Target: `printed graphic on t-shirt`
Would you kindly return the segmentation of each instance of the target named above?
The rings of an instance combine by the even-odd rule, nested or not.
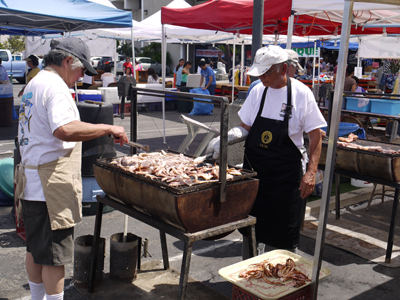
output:
[[[19,142],[20,146],[28,145],[29,141],[29,139],[25,137],[25,135],[26,129],[29,133],[30,129],[30,121],[32,117],[32,111],[31,109],[33,104],[28,100],[32,98],[33,95],[31,91],[28,93],[23,95],[20,107],[19,114],[19,121],[21,136],[22,136]]]
[[[280,113],[279,113],[281,117],[284,117],[285,115],[285,113],[287,105],[286,103],[282,103],[282,105]],[[292,116],[292,112],[290,111],[289,120]]]

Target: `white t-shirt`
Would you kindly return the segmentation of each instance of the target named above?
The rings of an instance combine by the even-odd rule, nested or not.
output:
[[[304,143],[303,136],[303,132],[307,133],[315,129],[326,126],[325,120],[318,107],[315,99],[311,91],[307,86],[295,79],[292,79],[292,116],[289,120],[289,128],[288,133],[294,144],[301,150]],[[280,89],[268,88],[263,110],[261,116],[266,118],[283,121],[284,117],[282,113],[283,105],[287,103],[287,86]],[[263,93],[265,86],[262,84],[258,84],[251,90],[242,107],[238,113],[243,123],[249,126],[253,125],[259,109]]]
[[[60,76],[52,72],[42,71],[29,82],[24,91],[21,103],[19,118],[19,126],[18,137],[23,165],[37,166],[49,162],[53,161],[67,154],[77,144],[74,142],[65,142],[53,136],[53,132],[58,128],[75,120],[80,120],[79,112],[67,85]],[[24,200],[45,201],[41,182],[37,170],[25,169],[27,181]]]
[[[110,73],[103,73],[101,76],[103,87],[106,87],[111,83],[115,82],[115,79],[114,74]]]
[[[86,74],[84,74],[83,81],[83,83],[86,83],[91,85],[92,83],[92,76],[90,76]]]

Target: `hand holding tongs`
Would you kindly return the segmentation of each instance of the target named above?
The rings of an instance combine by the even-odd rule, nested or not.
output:
[[[147,152],[151,149],[150,148],[148,145],[145,145],[131,141],[128,141],[128,142],[124,144],[124,146],[129,147],[129,146],[141,149]],[[109,137],[114,137],[111,135],[109,135]]]

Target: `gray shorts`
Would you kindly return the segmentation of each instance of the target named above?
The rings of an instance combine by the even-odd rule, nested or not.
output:
[[[42,265],[61,266],[71,262],[73,253],[74,245],[73,239],[74,227],[60,230],[51,230],[50,221],[46,203],[42,201],[33,201],[21,200],[23,217],[26,234],[26,238],[27,252],[31,252],[35,264]]]

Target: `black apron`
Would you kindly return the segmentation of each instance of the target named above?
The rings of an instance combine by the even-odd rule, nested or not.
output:
[[[257,116],[251,128],[245,144],[245,154],[243,168],[256,170],[259,181],[258,193],[250,215],[257,217],[256,230],[256,240],[273,247],[284,249],[297,247],[299,240],[302,202],[299,189],[302,176],[302,156],[300,151],[291,140],[288,134],[288,125],[292,107],[291,94],[291,81],[287,76],[287,104],[285,109],[283,105],[284,120],[282,121],[261,117],[268,88],[265,88]]]

